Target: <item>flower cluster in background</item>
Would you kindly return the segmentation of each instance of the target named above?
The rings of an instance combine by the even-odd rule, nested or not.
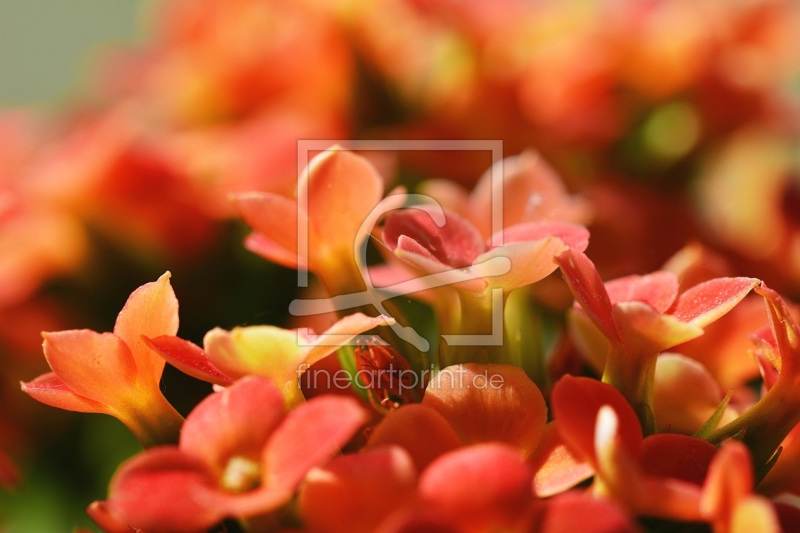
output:
[[[59,527],[116,532],[282,531],[335,532],[639,531],[790,532],[800,528],[800,312],[791,301],[800,299],[800,7],[790,0],[523,1],[461,2],[449,0],[161,0],[152,6],[151,39],[138,48],[106,50],[81,98],[49,116],[26,109],[0,109],[0,439],[0,531],[33,531],[37,514],[55,516]],[[394,141],[502,141],[502,161],[485,150],[390,149]],[[348,150],[348,141],[380,140],[385,150]],[[329,140],[323,152],[299,153],[301,140]],[[297,289],[297,269],[310,272],[309,286]]]

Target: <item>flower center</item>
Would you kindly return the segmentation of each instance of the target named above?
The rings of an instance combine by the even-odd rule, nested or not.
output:
[[[222,476],[222,488],[229,492],[237,493],[246,492],[259,486],[261,479],[261,468],[259,463],[250,459],[239,456],[234,456],[228,462]]]

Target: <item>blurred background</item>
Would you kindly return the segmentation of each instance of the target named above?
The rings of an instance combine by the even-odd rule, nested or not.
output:
[[[198,343],[209,328],[251,324],[291,325],[286,314],[296,274],[257,258],[240,245],[248,231],[226,200],[229,193],[256,190],[293,195],[297,139],[502,139],[506,157],[528,150],[539,152],[550,198],[572,193],[580,205],[567,217],[588,225],[593,236],[588,252],[605,279],[655,270],[682,248],[713,274],[759,276],[792,299],[800,296],[800,10],[794,0],[607,0],[462,2],[457,0],[115,0],[0,0],[0,423],[0,450],[16,463],[22,479],[13,490],[0,490],[0,532],[70,531],[73,526],[91,526],[82,509],[103,496],[116,466],[140,448],[120,423],[104,416],[66,413],[35,403],[18,386],[46,371],[39,332],[75,328],[109,331],[129,292],[169,270],[180,305],[180,336]],[[436,178],[452,179],[448,195],[466,193],[488,167],[489,154],[423,152],[368,154],[390,184]],[[177,409],[185,415],[211,388],[167,367],[162,387]],[[735,370],[710,360],[704,362],[725,387],[759,376],[751,360]],[[556,311],[565,299],[543,290],[533,296]]]

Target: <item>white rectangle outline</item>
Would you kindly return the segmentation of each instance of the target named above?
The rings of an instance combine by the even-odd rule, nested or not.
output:
[[[308,216],[300,216],[300,213],[308,213],[308,196],[307,189],[299,184],[308,184],[308,174],[309,152],[314,150],[322,152],[334,148],[346,150],[365,151],[490,151],[492,157],[491,172],[491,246],[495,247],[503,245],[503,140],[494,140],[311,140],[297,140],[297,153],[298,185],[296,193],[297,201],[297,253],[298,287],[308,287]],[[493,289],[492,322],[492,333],[488,335],[443,335],[451,345],[502,345],[502,331],[503,315],[502,296],[498,299]],[[325,335],[318,335],[316,343],[327,344]]]

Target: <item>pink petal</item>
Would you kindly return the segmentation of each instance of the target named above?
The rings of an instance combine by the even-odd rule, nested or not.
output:
[[[205,530],[223,519],[226,513],[219,507],[219,499],[224,496],[217,487],[216,481],[200,460],[184,454],[175,447],[166,446],[151,449],[124,463],[112,479],[109,491],[108,510],[116,516],[120,516],[129,526],[147,531],[181,532]]]
[[[753,289],[760,284],[760,280],[749,278],[741,277],[737,278],[719,278],[702,283],[693,287],[680,295],[671,314],[680,320],[702,327],[718,319],[729,311]]]
[[[143,336],[146,345],[164,358],[169,363],[182,372],[197,379],[222,386],[231,385],[233,381],[216,368],[211,362],[203,349],[192,343],[175,336],[162,336],[151,339]]]
[[[664,313],[671,307],[677,295],[679,283],[677,277],[670,272],[659,271],[645,276],[629,276],[607,282],[605,286],[612,304],[620,302],[637,301],[646,303],[659,313]]]
[[[236,455],[259,463],[265,444],[284,417],[284,402],[281,394],[271,380],[262,377],[250,376],[242,379],[223,391],[214,393],[203,400],[188,416],[181,431],[179,447],[183,452],[203,460],[210,470],[219,476],[231,458]]]
[[[54,373],[76,394],[116,409],[125,403],[124,399],[134,393],[137,381],[137,365],[127,344],[117,335],[110,333],[99,333],[89,330],[71,330],[44,334],[44,354]]]
[[[423,248],[415,241],[405,236],[400,236],[397,247],[393,253],[400,259],[426,273],[436,275],[439,281],[451,286],[455,289],[478,293],[484,292],[488,284],[482,277],[470,276],[466,269],[454,268],[441,262],[437,259],[431,256],[430,252]]]
[[[504,244],[520,242],[541,240],[550,237],[555,237],[559,239],[568,247],[583,252],[588,246],[590,233],[584,226],[562,222],[546,221],[544,222],[527,222],[508,227],[500,232]],[[489,240],[489,245],[497,239],[496,235]]]
[[[394,319],[383,315],[376,317],[371,317],[361,313],[354,313],[340,319],[323,333],[319,338],[313,341],[314,346],[307,352],[304,362],[310,366],[334,352],[340,347],[348,343],[358,335],[380,326],[387,326],[394,323]]]
[[[288,267],[297,267],[297,225],[298,207],[295,201],[272,193],[253,193],[234,195],[233,201],[246,223],[254,229],[254,233],[247,238],[246,244],[249,249],[269,260]]]
[[[573,249],[569,249],[560,254],[556,259],[569,286],[577,301],[592,321],[611,342],[619,342],[620,338],[615,325],[612,314],[612,306],[609,296],[601,279],[593,263],[581,252]]]
[[[110,414],[110,407],[77,394],[73,391],[53,373],[46,373],[27,383],[21,382],[22,390],[34,399],[40,402],[50,406],[71,411],[90,413],[103,413]]]
[[[403,449],[395,446],[387,446],[356,454],[337,457],[325,466],[310,471],[299,493],[299,511],[305,525],[321,533],[370,533],[393,511],[402,507],[415,497],[417,476],[412,460]]]
[[[178,302],[169,281],[171,275],[168,271],[156,281],[141,286],[132,293],[117,318],[114,331],[129,347],[139,373],[144,379],[149,379],[152,386],[158,387],[164,366],[165,360],[146,346],[141,337],[143,335],[152,338],[164,335],[176,335],[178,328]]]
[[[496,441],[501,441],[516,447],[523,456],[529,456],[535,449],[541,438],[547,418],[547,409],[541,392],[520,367],[510,365],[483,364],[467,364],[448,367],[438,373],[428,385],[422,404],[437,411],[445,418],[464,444],[472,444]]]
[[[711,462],[718,450],[715,446],[704,440],[687,435],[663,433],[650,436],[644,439],[640,459],[640,464],[644,473],[649,476],[663,478],[673,478],[692,483],[699,486],[703,484]]]
[[[557,421],[548,422],[541,441],[531,458],[531,465],[534,473],[533,484],[533,491],[539,498],[546,498],[563,492],[588,479],[594,475],[594,469],[586,460],[579,457],[569,448],[561,437],[557,428]]]
[[[419,493],[422,498],[437,505],[457,523],[472,531],[501,531],[518,521],[527,511],[532,501],[531,485],[532,473],[529,466],[523,462],[517,450],[504,444],[490,443],[462,448],[444,455],[432,463],[422,474],[419,481]]]
[[[408,452],[413,460],[418,472],[422,472],[431,462],[441,455],[458,448],[461,444],[457,436],[444,417],[434,410],[419,404],[407,404],[389,413],[375,428],[370,435],[365,450],[388,445],[398,445]]]
[[[610,501],[593,498],[587,494],[579,492],[570,492],[557,496],[548,502],[540,531],[544,533],[634,533],[638,531],[637,527],[630,523],[624,512]]]
[[[485,251],[480,233],[469,222],[452,213],[445,212],[445,224],[439,228],[433,220],[430,209],[424,208],[407,209],[392,213],[387,217],[382,236],[383,242],[393,251],[400,245],[401,236],[411,239],[440,263],[456,268],[468,267],[478,255]],[[409,250],[418,254],[418,250]]]
[[[264,450],[262,463],[266,465],[263,484],[266,487],[292,491],[310,469],[323,464],[339,451],[339,450],[369,418],[367,413],[356,400],[343,396],[326,395],[312,400],[293,409],[275,431]]]
[[[619,391],[610,385],[601,382],[595,379],[565,375],[554,386],[551,396],[551,404],[559,432],[564,441],[584,458],[596,465],[595,436],[595,424],[601,407],[610,406],[614,411],[618,420],[618,433],[623,448],[632,458],[638,456],[642,440],[642,430],[636,414]]]
[[[482,276],[488,283],[489,287],[502,287],[506,292],[534,283],[543,279],[558,268],[554,257],[564,250],[564,245],[559,239],[550,237],[541,240],[526,242],[513,243],[498,247],[477,257],[473,266],[472,271]],[[497,257],[506,257],[510,262],[511,267],[508,272],[499,276],[489,276],[485,271],[485,262]]]

